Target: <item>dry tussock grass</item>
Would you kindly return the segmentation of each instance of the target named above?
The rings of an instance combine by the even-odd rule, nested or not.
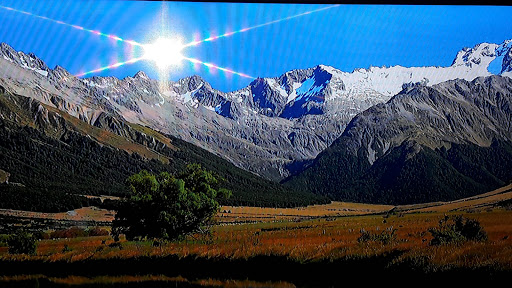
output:
[[[382,213],[390,210],[395,206],[344,202],[334,202],[323,205],[313,205],[305,207],[289,208],[245,207],[247,206],[222,206],[216,220],[222,223],[241,222],[253,221],[254,222],[264,222],[290,220],[301,220],[329,216],[341,216],[360,215]]]
[[[164,257],[172,255],[183,257],[189,256],[207,258],[248,259],[255,256],[283,256],[299,262],[320,261],[330,261],[362,258],[389,254],[395,250],[403,253],[395,259],[396,264],[413,259],[422,261],[422,265],[439,269],[446,267],[475,267],[490,266],[512,271],[512,212],[498,209],[491,212],[472,213],[464,216],[479,220],[490,238],[485,242],[466,242],[462,245],[458,244],[437,246],[430,246],[431,235],[427,232],[429,228],[437,226],[439,220],[444,217],[444,213],[412,214],[386,216],[380,215],[346,217],[331,219],[317,219],[298,222],[269,223],[217,226],[213,228],[211,237],[196,235],[183,241],[164,244],[160,247],[153,247],[151,242],[122,242],[122,248],[108,246],[114,241],[108,236],[104,236],[54,240],[44,240],[40,242],[35,256],[19,255],[9,255],[5,249],[0,250],[0,259],[23,261],[35,260],[77,262],[87,259],[128,259],[136,257]],[[358,242],[362,231],[380,234],[387,229],[396,229],[395,238],[387,244],[377,241]],[[65,252],[66,244],[69,251]]]
[[[90,259],[135,259],[141,257],[186,257],[212,259],[228,259],[241,260],[259,256],[275,256],[301,263],[320,261],[339,261],[365,259],[390,255],[394,255],[388,266],[404,266],[432,272],[461,268],[490,268],[495,271],[503,270],[512,272],[512,211],[487,205],[497,201],[512,198],[512,194],[506,188],[464,200],[430,206],[426,205],[392,210],[393,206],[346,203],[338,202],[327,205],[285,209],[238,207],[221,207],[225,211],[232,210],[219,217],[221,224],[212,227],[210,236],[194,235],[184,240],[164,244],[158,247],[152,246],[152,241],[138,242],[121,241],[121,247],[113,245],[111,236],[102,236],[40,241],[36,255],[9,255],[6,247],[0,247],[0,261],[79,262]],[[440,219],[452,214],[461,214],[465,217],[478,220],[489,236],[486,242],[468,242],[435,246],[430,245],[431,235],[427,230],[437,226]],[[391,231],[395,231],[389,241],[383,241],[378,237],[371,237],[363,241],[357,241],[364,233],[375,236],[386,235]],[[206,279],[197,285],[215,284],[219,280]],[[451,210],[462,208],[468,206],[472,212]],[[236,224],[232,222],[252,221],[258,219],[256,223]],[[83,281],[79,279],[66,279],[73,283]],[[485,209],[474,209],[484,204]],[[232,285],[228,283],[219,283],[223,285]]]

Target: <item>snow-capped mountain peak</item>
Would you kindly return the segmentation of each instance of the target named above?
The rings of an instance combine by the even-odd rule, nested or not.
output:
[[[149,80],[149,78],[145,72],[143,71],[138,71],[134,76],[133,78],[144,79]]]
[[[496,50],[500,45],[495,44],[491,43],[481,43],[476,45],[472,48],[464,48],[460,51],[458,53],[452,64],[454,66],[465,65],[471,67],[475,65],[481,65],[486,67],[495,59],[496,55]]]
[[[0,43],[0,50],[1,58],[12,63],[15,63],[21,67],[26,69],[31,70],[45,77],[48,76],[48,73],[50,70],[46,64],[40,59],[32,53],[26,54],[23,52],[14,50],[12,47],[5,43]]]
[[[239,166],[276,180],[289,174],[288,165],[294,161],[309,161],[341,135],[347,123],[357,114],[376,104],[385,102],[405,88],[412,87],[418,83],[428,86],[455,79],[473,80],[477,77],[495,74],[512,77],[512,41],[506,41],[501,44],[483,43],[459,52],[452,66],[444,67],[406,67],[400,66],[360,68],[348,73],[327,65],[288,71],[278,77],[268,78],[258,78],[242,89],[226,93],[214,89],[208,82],[196,75],[173,81],[162,81],[151,79],[142,71],[131,77],[120,79],[113,77],[100,77],[78,78],[59,66],[52,70],[34,55],[16,51],[4,43],[0,45],[0,84],[6,91],[34,98],[48,105],[52,105],[88,122],[94,121],[100,113],[115,114],[129,122],[145,125],[191,142],[225,157]]]

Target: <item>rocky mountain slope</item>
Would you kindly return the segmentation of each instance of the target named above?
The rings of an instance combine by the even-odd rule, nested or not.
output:
[[[471,82],[464,80],[453,80],[430,86],[419,84],[408,87],[385,103],[376,105],[354,117],[340,138],[318,156],[313,165],[301,173],[286,180],[287,185],[343,200],[400,204],[455,199],[473,195],[494,189],[512,181],[512,79],[500,76],[478,77]]]
[[[198,76],[191,76],[176,82],[151,80],[144,72],[122,79],[107,77],[76,78],[61,67],[50,68],[34,55],[16,51],[5,43],[0,45],[0,85],[10,92],[30,97],[64,111],[92,125],[121,135],[125,131],[109,119],[121,119],[130,123],[146,126],[195,144],[227,159],[236,165],[270,179],[277,180],[299,171],[342,134],[347,123],[358,113],[378,103],[385,102],[404,88],[419,82],[429,86],[448,80],[457,78],[471,80],[479,76],[489,76],[491,66],[495,74],[511,75],[511,41],[506,41],[501,44],[484,43],[460,51],[450,67],[372,67],[368,69],[357,69],[350,73],[340,71],[332,67],[321,65],[312,68],[292,70],[276,78],[258,78],[242,89],[227,93],[216,90]]]
[[[321,203],[327,200],[310,193],[300,193],[283,187],[279,184],[262,178],[235,166],[229,162],[192,144],[171,136],[165,135],[151,129],[103,114],[98,115],[94,123],[100,123],[108,129],[93,126],[50,105],[42,103],[35,99],[9,93],[0,93],[0,169],[11,173],[9,181],[21,183],[21,188],[10,185],[0,185],[0,191],[13,195],[19,192],[29,196],[43,196],[50,192],[53,197],[60,193],[65,198],[67,194],[106,195],[123,196],[127,191],[124,182],[127,177],[143,169],[156,172],[167,171],[173,173],[180,171],[189,163],[199,163],[205,168],[213,171],[226,180],[225,186],[233,191],[233,197],[223,204],[283,207]]]

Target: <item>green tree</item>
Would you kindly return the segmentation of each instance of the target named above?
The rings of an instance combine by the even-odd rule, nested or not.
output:
[[[191,233],[204,231],[211,219],[219,209],[218,199],[222,197],[229,198],[232,192],[221,187],[221,179],[209,171],[203,170],[199,164],[191,164],[186,167],[185,171],[176,177],[166,172],[155,175],[144,170],[128,178],[125,183],[130,187],[131,193],[130,197],[121,202],[117,208],[116,218],[113,223],[113,234],[116,239],[121,234],[125,234],[128,240],[150,238],[157,238],[172,240]]]

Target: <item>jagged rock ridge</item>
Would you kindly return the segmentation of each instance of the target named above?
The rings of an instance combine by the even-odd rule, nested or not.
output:
[[[332,67],[321,65],[312,68],[292,70],[276,78],[258,78],[242,89],[227,93],[216,90],[199,76],[191,76],[175,82],[169,81],[162,82],[149,78],[144,72],[122,79],[111,77],[94,77],[82,79],[73,76],[60,66],[50,69],[35,55],[16,51],[4,43],[0,48],[0,85],[10,92],[31,97],[62,110],[95,126],[108,128],[117,133],[123,132],[102,118],[109,116],[153,128],[198,145],[223,157],[240,167],[274,180],[279,180],[288,175],[295,169],[303,169],[300,164],[310,161],[342,134],[347,123],[358,113],[376,104],[385,102],[403,89],[421,82],[429,86],[448,80],[457,78],[472,80],[477,76],[489,76],[488,66],[501,60],[501,74],[510,76],[510,40],[499,45],[484,43],[460,51],[450,67],[372,67],[368,69],[357,69],[350,73],[340,71]]]

